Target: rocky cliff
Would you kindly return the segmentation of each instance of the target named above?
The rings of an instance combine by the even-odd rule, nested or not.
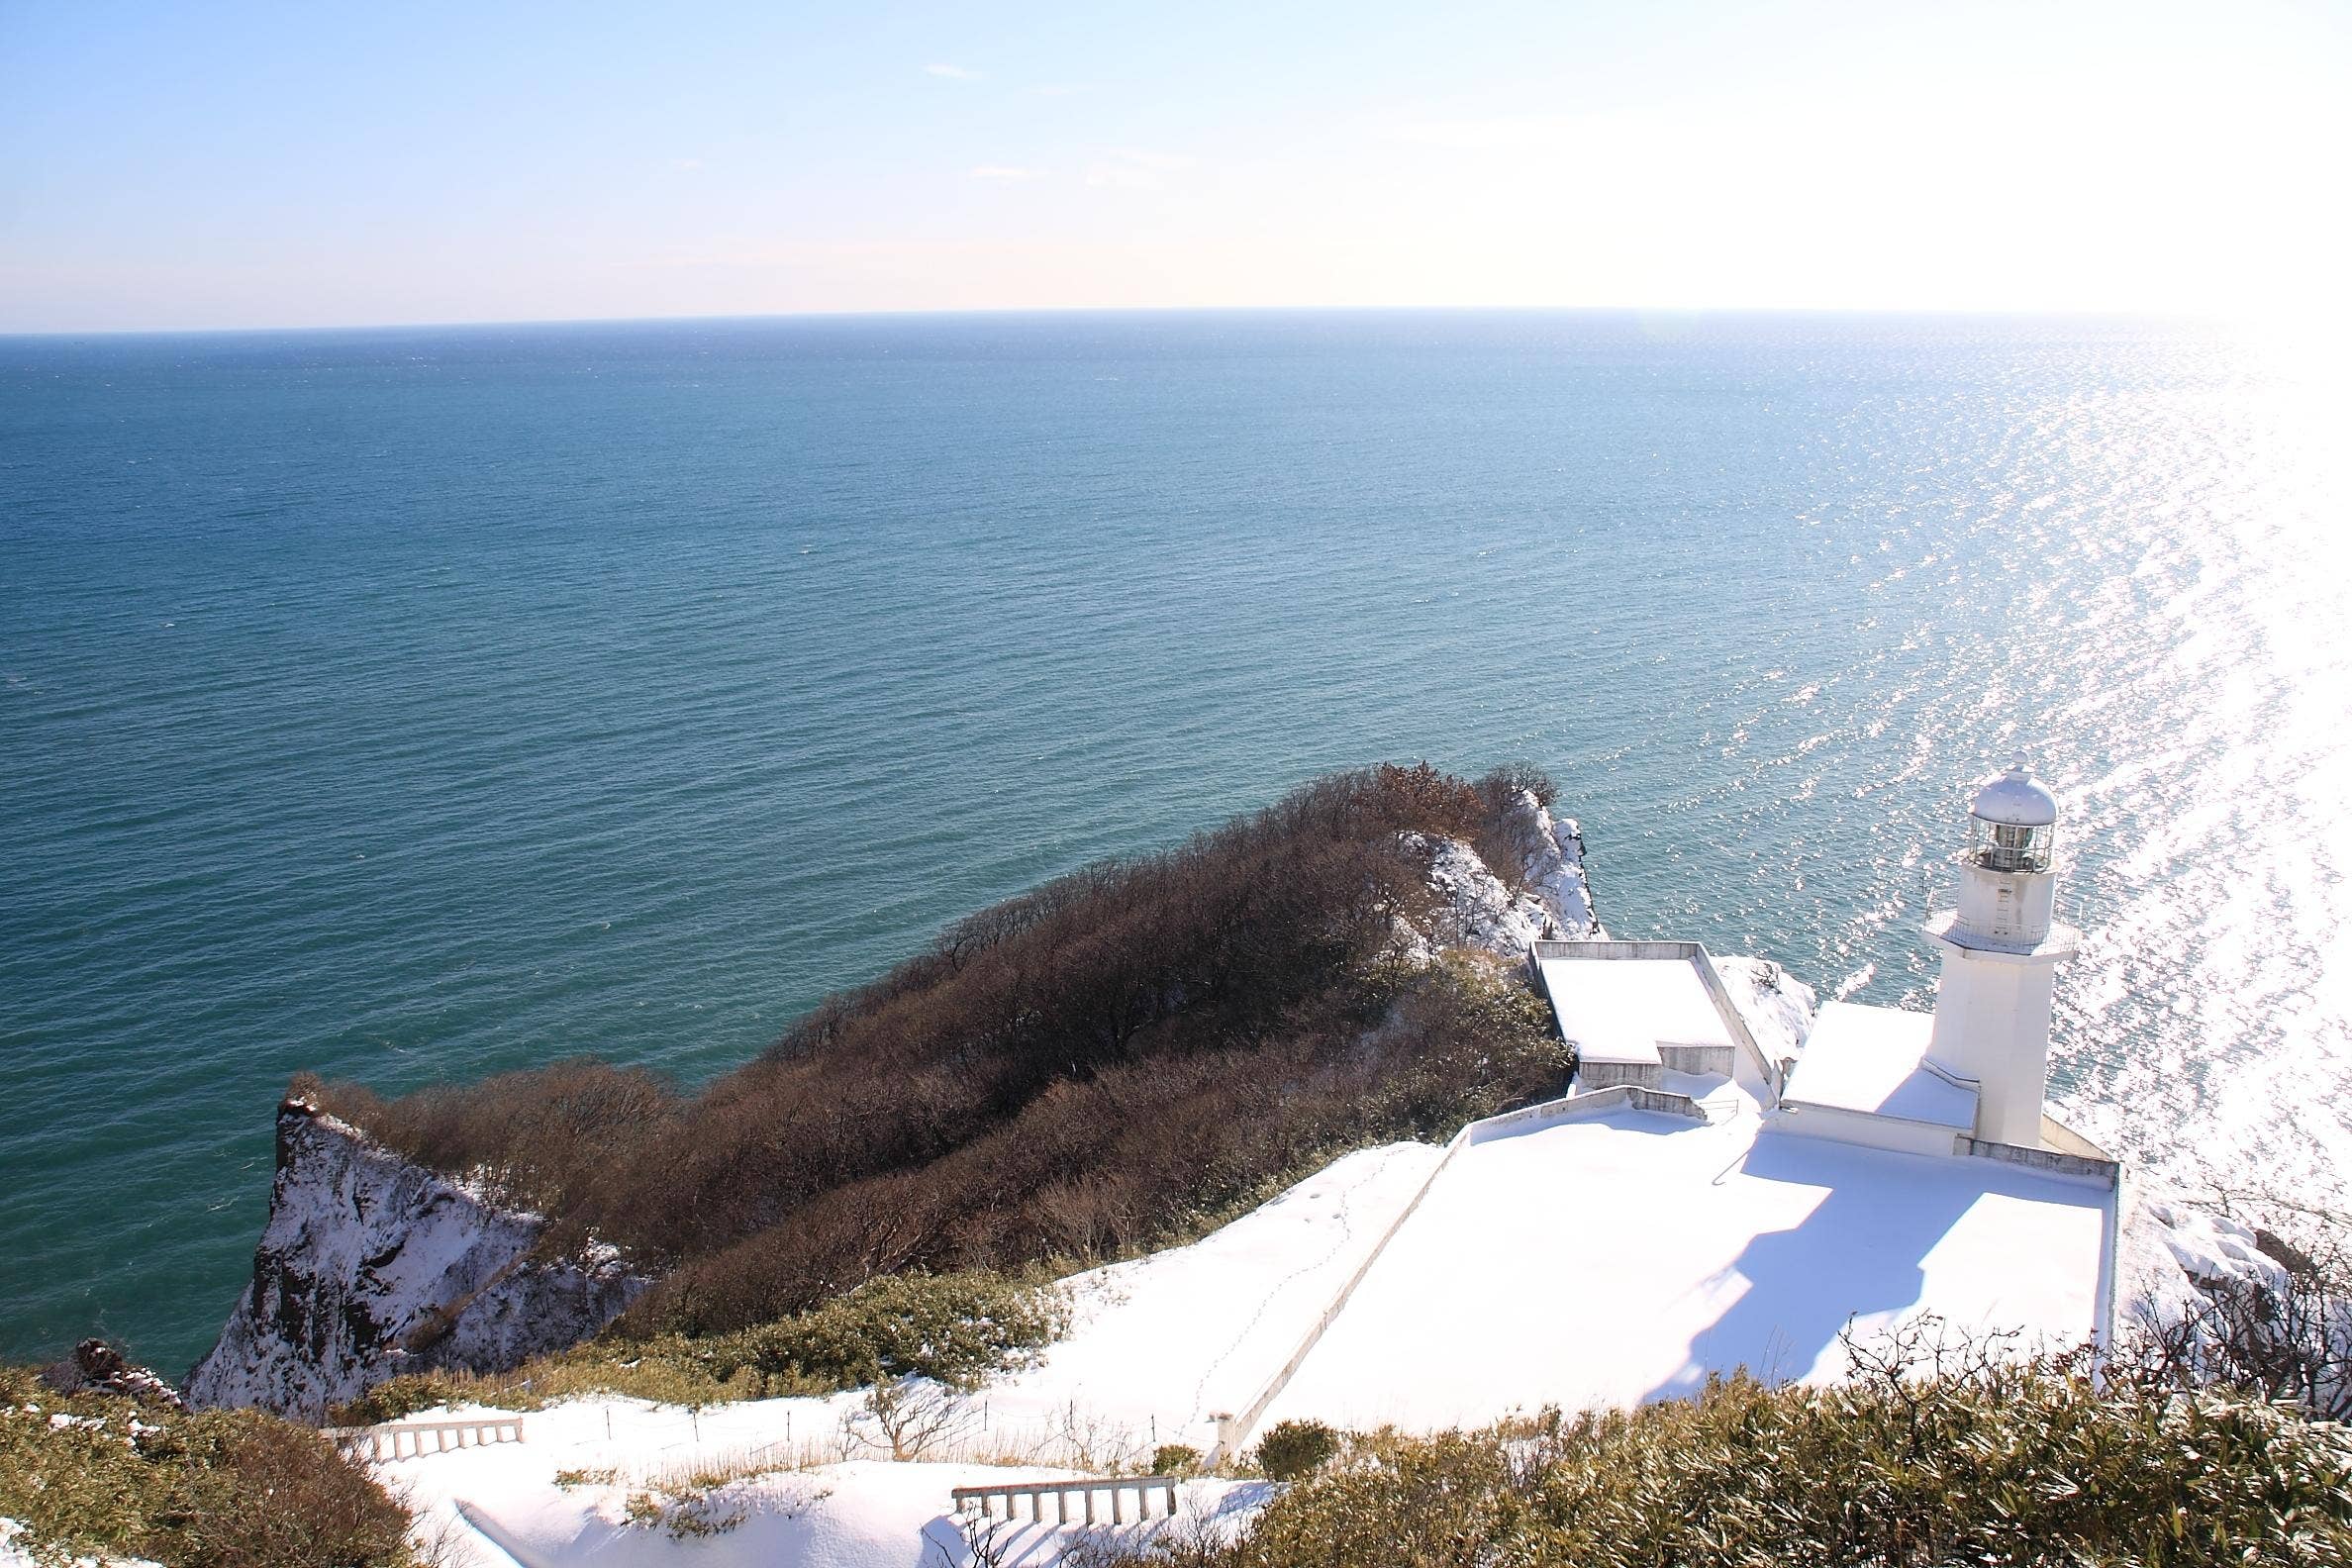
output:
[[[1505,828],[1518,866],[1512,867],[1524,891],[1513,892],[1467,842],[1413,833],[1402,835],[1407,847],[1428,856],[1430,886],[1442,899],[1431,931],[1400,931],[1400,945],[1411,959],[1424,961],[1437,945],[1468,945],[1515,961],[1523,958],[1529,942],[1538,938],[1584,938],[1605,936],[1595,913],[1583,865],[1584,846],[1575,821],[1555,820],[1532,794],[1524,792]]]
[[[279,1107],[275,1172],[269,1219],[255,1253],[253,1278],[215,1345],[190,1374],[185,1395],[198,1407],[259,1407],[299,1420],[322,1421],[329,1408],[397,1373],[439,1368],[492,1371],[576,1342],[610,1323],[646,1284],[606,1247],[572,1259],[534,1256],[546,1223],[535,1214],[501,1207],[485,1194],[418,1166],[299,1097]]]

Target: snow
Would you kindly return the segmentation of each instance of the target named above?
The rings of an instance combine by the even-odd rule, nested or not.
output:
[[[1850,1320],[1863,1335],[1928,1311],[1965,1327],[2024,1329],[2030,1343],[2080,1343],[2096,1327],[2112,1197],[2102,1185],[1984,1159],[1913,1156],[1800,1138],[1758,1138],[1762,1108],[1735,1082],[1668,1072],[1664,1086],[1699,1101],[1707,1123],[1631,1110],[1475,1127],[1453,1154],[1410,1142],[1353,1153],[1200,1242],[1075,1278],[1073,1331],[1035,1367],[984,1391],[970,1430],[921,1462],[890,1463],[844,1446],[839,1434],[859,1396],[751,1402],[693,1412],[621,1399],[581,1400],[527,1416],[527,1439],[379,1465],[434,1521],[460,1523],[473,1568],[695,1564],[841,1568],[968,1560],[948,1513],[951,1488],[1139,1466],[1156,1442],[1210,1446],[1214,1413],[1247,1408],[1418,1192],[1427,1190],[1256,1429],[1293,1416],[1424,1429],[1491,1420],[1516,1408],[1618,1406],[1694,1392],[1709,1373],[1746,1365],[1771,1377],[1834,1378],[1846,1367],[1838,1336]],[[759,1468],[749,1460],[795,1466],[726,1483],[708,1506],[744,1517],[724,1534],[688,1540],[629,1518],[629,1498],[697,1469]],[[1023,1520],[1001,1527],[1006,1562],[1053,1564],[1081,1530]],[[1264,1490],[1202,1482],[1185,1488],[1190,1519],[1230,1522],[1263,1500]],[[2198,1245],[2262,1261],[2242,1238],[2214,1231]],[[2148,1222],[2141,1249],[2161,1254],[2164,1228]]]
[[[2192,1319],[2206,1306],[2205,1288],[2252,1285],[2283,1294],[2289,1284],[2284,1266],[2259,1250],[2253,1230],[2234,1221],[2194,1206],[2180,1193],[2136,1179],[2126,1179],[2117,1262],[2118,1319],[2125,1326],[2162,1327]]]
[[[1078,1276],[1069,1283],[1076,1310],[1071,1334],[1051,1348],[1040,1366],[989,1391],[990,1419],[1001,1426],[1048,1430],[1074,1406],[1131,1434],[1142,1454],[1159,1442],[1184,1442],[1206,1452],[1215,1441],[1214,1413],[1241,1410],[1285,1359],[1437,1165],[1444,1152],[1436,1146],[1404,1142],[1350,1154],[1198,1243]]]
[[[1776,1063],[1798,1057],[1815,1019],[1815,999],[1812,988],[1790,975],[1777,963],[1755,957],[1731,956],[1713,959],[1725,991],[1766,1060]]]
[[[1523,957],[1531,940],[1544,937],[1588,938],[1604,935],[1595,914],[1583,865],[1583,844],[1574,821],[1555,821],[1531,793],[1523,791],[1502,825],[1524,892],[1513,893],[1467,842],[1405,833],[1400,841],[1429,856],[1428,883],[1441,899],[1432,935],[1436,945],[1456,944],[1475,947],[1516,962]],[[1425,963],[1432,954],[1431,941],[1408,927],[1399,931],[1400,946],[1412,962]]]
[[[861,1395],[747,1402],[693,1411],[606,1397],[527,1414],[525,1439],[379,1463],[378,1472],[448,1538],[452,1568],[615,1568],[690,1562],[715,1568],[870,1568],[972,1560],[949,1510],[952,1488],[1142,1468],[1160,1443],[1213,1447],[1218,1414],[1248,1410],[1360,1271],[1360,1283],[1254,1429],[1293,1416],[1423,1429],[1487,1421],[1516,1409],[1620,1406],[1695,1392],[1709,1373],[1745,1365],[1771,1377],[1834,1378],[1846,1368],[1839,1337],[1932,1311],[1963,1327],[2022,1329],[2032,1343],[2077,1344],[2098,1328],[2115,1194],[2085,1180],[1978,1158],[1928,1157],[1758,1133],[1765,1118],[1751,1085],[1665,1071],[1660,1086],[1694,1099],[1706,1122],[1621,1108],[1473,1127],[1452,1150],[1406,1142],[1351,1153],[1201,1241],[1068,1280],[1073,1325],[1034,1365],[975,1395],[964,1427],[915,1461],[892,1463],[848,1434]],[[1691,959],[1587,961],[1558,991],[1581,1037],[1730,1046],[1734,1037]],[[1788,1059],[1811,1022],[1812,994],[1766,963],[1717,960],[1729,1000],[1769,1058]],[[2166,1289],[2189,1277],[2183,1254],[2254,1258],[2249,1237],[2198,1231],[2172,1211],[2143,1214],[2124,1254]],[[1432,861],[1492,936],[1526,918],[1467,851],[1439,841]],[[1084,1528],[1024,1519],[1000,1525],[989,1558],[1040,1567],[1061,1561]],[[1264,1484],[1185,1483],[1183,1527],[1228,1527],[1269,1496]],[[673,1514],[695,1496],[722,1532],[684,1537],[645,1516],[649,1497]],[[1835,1022],[1805,1050],[1831,1084],[1845,1082]],[[1169,1525],[1125,1524],[1129,1542]]]
[[[2023,1329],[2030,1341],[2065,1346],[2091,1337],[2098,1323],[2110,1194],[2093,1183],[1981,1159],[1918,1156],[1804,1139],[1757,1137],[1761,1111],[1750,1097],[1717,1081],[1705,1096],[1710,1125],[1628,1109],[1577,1122],[1520,1124],[1465,1147],[1439,1177],[1260,1424],[1307,1416],[1358,1427],[1388,1422],[1425,1430],[1553,1403],[1574,1412],[1693,1393],[1710,1373],[1745,1366],[1768,1378],[1832,1379],[1847,1369],[1838,1336],[1850,1321],[1864,1336],[1916,1314],[1936,1313],[1960,1327]]]
[[[1976,1125],[1977,1093],[1932,1071],[1925,1064],[1933,1024],[1933,1015],[1833,1001],[1822,1007],[1783,1098],[1813,1106],[1894,1117],[1969,1132]]]
[[[1205,1452],[1216,1439],[1211,1415],[1244,1405],[1293,1350],[1337,1290],[1435,1168],[1442,1149],[1400,1142],[1349,1154],[1199,1242],[1072,1278],[1073,1328],[1035,1367],[976,1397],[972,1427],[947,1446],[959,1462],[896,1463],[843,1456],[839,1433],[860,1396],[744,1402],[692,1412],[628,1399],[580,1400],[525,1416],[525,1440],[391,1461],[377,1468],[442,1526],[459,1526],[479,1568],[678,1563],[804,1568],[866,1568],[927,1561],[926,1537],[945,1548],[958,1539],[945,1514],[951,1487],[1147,1466],[1153,1446],[1183,1441]],[[757,1459],[790,1459],[806,1468],[733,1484],[720,1502],[748,1516],[735,1530],[689,1543],[627,1519],[627,1498],[668,1473]],[[1075,1532],[1023,1521],[1000,1538],[1011,1562],[1054,1563]],[[1225,1518],[1262,1496],[1263,1488],[1209,1482],[1187,1485],[1184,1512],[1194,1519]],[[557,1485],[559,1473],[617,1472],[612,1481]],[[1032,1458],[1025,1467],[959,1461],[977,1456]]]
[[[1578,1045],[1582,1059],[1591,1062],[1657,1064],[1661,1044],[1732,1047],[1733,1038],[1690,958],[1631,958],[1595,961],[1548,958],[1539,962],[1543,983],[1564,1038]]]
[[[35,1556],[23,1540],[30,1532],[22,1521],[0,1516],[0,1568],[48,1568],[45,1560]],[[72,1568],[160,1568],[157,1564],[146,1559],[133,1559],[108,1556],[103,1558],[84,1555],[70,1560]]]
[[[1074,1478],[1071,1470],[964,1462],[820,1461],[671,1496],[703,1497],[702,1518],[733,1524],[710,1534],[679,1533],[662,1519],[632,1518],[630,1504],[700,1466],[723,1465],[754,1450],[745,1438],[773,1427],[777,1407],[824,1402],[754,1402],[701,1412],[699,1442],[688,1436],[686,1412],[629,1402],[585,1401],[530,1416],[527,1441],[379,1465],[376,1472],[424,1516],[420,1534],[444,1540],[452,1568],[644,1568],[691,1563],[698,1568],[939,1568],[969,1560],[950,1503],[954,1487]],[[1153,1519],[1138,1521],[1130,1493],[1124,1527],[1067,1525],[1022,1519],[998,1526],[1004,1564],[1053,1565],[1083,1535],[1139,1543],[1172,1526],[1155,1500]],[[1264,1500],[1264,1485],[1206,1480],[1180,1483],[1177,1526],[1229,1519]],[[607,1416],[616,1417],[616,1440],[605,1437]]]

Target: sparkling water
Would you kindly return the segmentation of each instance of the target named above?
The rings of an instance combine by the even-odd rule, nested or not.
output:
[[[2055,1094],[2083,1129],[2140,1160],[2333,1188],[2352,1137],[2352,960],[2343,956],[2352,803],[2352,468],[2342,357],[2204,327],[2116,321],[1347,313],[855,319],[0,342],[0,1353],[24,1357],[102,1330],[174,1372],[207,1344],[242,1284],[267,1200],[274,1098],[302,1067],[393,1089],[592,1052],[698,1079],[752,1055],[824,992],[872,976],[955,917],[1094,857],[1163,846],[1325,769],[1384,759],[1543,764],[1586,829],[1602,916],[1616,935],[1683,935],[1779,959],[1827,995],[1926,1007],[1934,966],[1914,928],[1949,881],[1969,781],[2023,750],[2062,792],[2063,912],[2088,937],[2060,986]]]

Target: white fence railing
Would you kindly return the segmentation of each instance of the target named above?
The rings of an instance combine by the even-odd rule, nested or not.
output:
[[[951,1494],[958,1513],[976,1510],[983,1517],[993,1517],[996,1502],[1002,1499],[1005,1519],[1014,1519],[1017,1500],[1028,1499],[1030,1520],[1042,1521],[1042,1502],[1049,1496],[1056,1502],[1057,1523],[1070,1523],[1070,1501],[1073,1495],[1081,1499],[1083,1523],[1096,1523],[1096,1494],[1109,1493],[1111,1523],[1125,1523],[1123,1498],[1127,1491],[1137,1494],[1137,1519],[1151,1518],[1151,1499],[1164,1496],[1166,1515],[1173,1519],[1178,1507],[1178,1481],[1172,1477],[1150,1477],[1091,1478],[1074,1481],[1013,1483],[956,1487]]]
[[[424,1422],[397,1422],[363,1427],[326,1428],[326,1434],[347,1452],[374,1461],[388,1461],[461,1449],[524,1440],[522,1416],[514,1415]]]

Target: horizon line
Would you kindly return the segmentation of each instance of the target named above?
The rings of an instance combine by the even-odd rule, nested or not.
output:
[[[163,337],[222,337],[273,334],[459,331],[463,330],[678,325],[697,323],[763,323],[987,317],[1180,316],[1305,314],[1343,315],[1579,315],[1653,316],[1917,317],[2107,320],[2229,325],[2242,319],[2211,309],[2056,306],[1884,306],[1576,304],[1254,304],[1250,305],[993,306],[694,313],[668,315],[473,319],[186,327],[0,328],[0,340]]]

